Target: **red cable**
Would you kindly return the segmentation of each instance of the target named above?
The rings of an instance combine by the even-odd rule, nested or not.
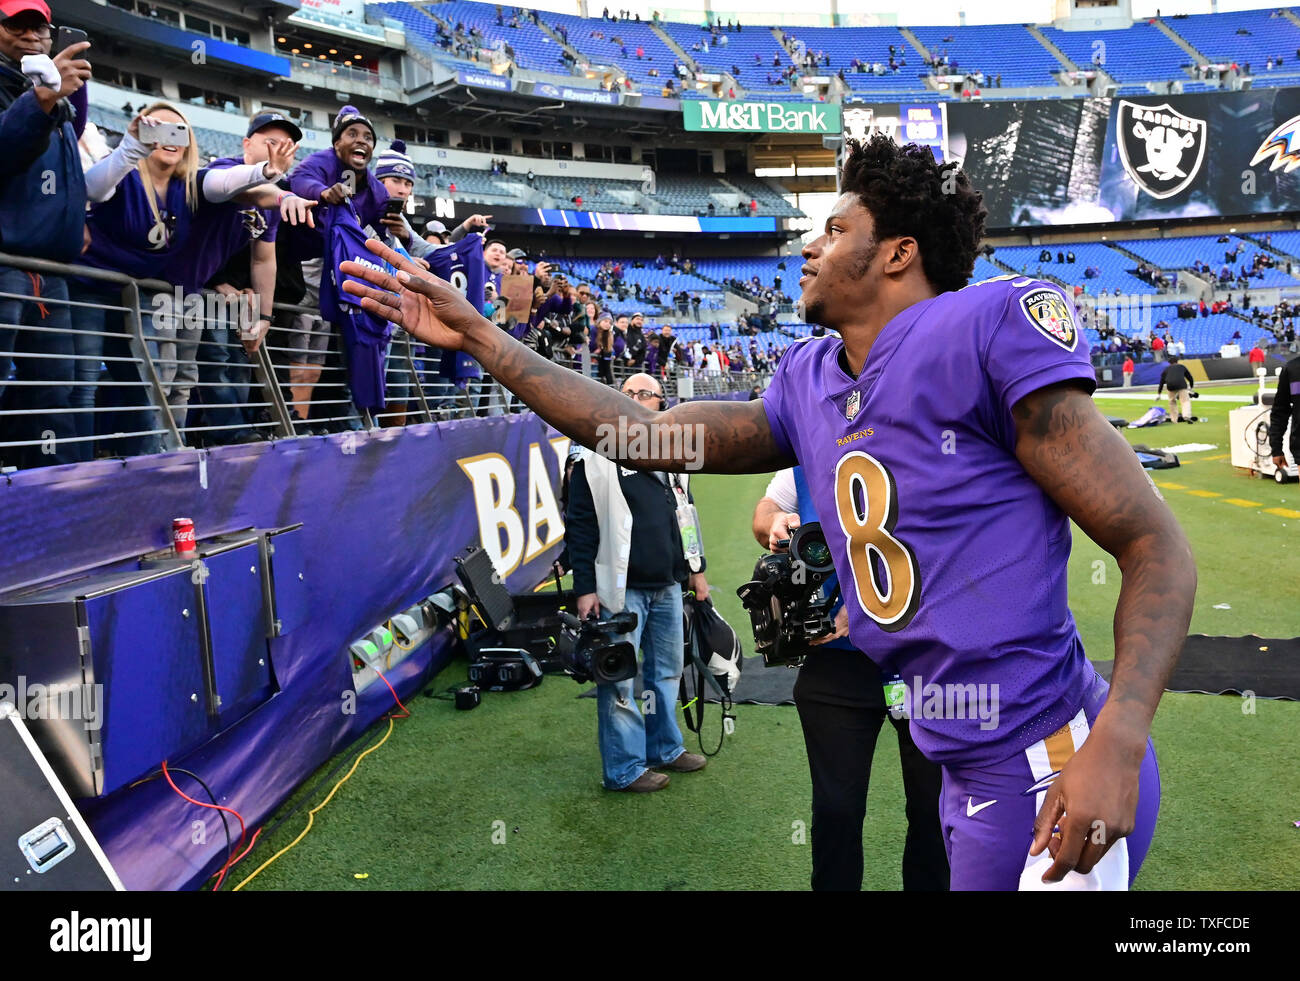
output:
[[[226,812],[234,815],[239,822],[241,830],[239,840],[235,847],[236,851],[243,845],[246,835],[245,822],[239,812],[229,807],[201,802],[192,798],[179,789],[172,779],[168,770],[167,761],[163,760],[161,766],[162,772],[169,785],[174,792],[188,802],[197,806]],[[214,891],[219,890],[221,883],[233,862],[229,857],[221,869]]]
[[[410,713],[408,708],[402,703],[395,690],[384,675],[379,669],[371,665],[372,668],[389,689],[403,714],[392,716],[397,719],[410,718]]]

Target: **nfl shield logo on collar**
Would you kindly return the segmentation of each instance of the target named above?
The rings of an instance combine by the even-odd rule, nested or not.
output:
[[[860,406],[860,392],[856,390],[850,394],[845,407],[845,414],[846,420],[851,422],[857,416]]]

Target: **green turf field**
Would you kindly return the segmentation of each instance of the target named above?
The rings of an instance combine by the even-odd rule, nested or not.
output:
[[[666,791],[645,796],[602,791],[593,701],[577,699],[578,686],[555,676],[534,691],[487,695],[478,711],[457,713],[449,702],[415,696],[387,743],[362,761],[355,775],[316,817],[312,833],[249,884],[248,889],[805,889],[809,878],[809,779],[795,708],[739,705],[737,730],[704,772],[675,776]],[[1300,704],[1257,700],[1250,715],[1236,696],[1165,695],[1153,732],[1162,772],[1163,801],[1155,840],[1137,884],[1138,889],[1293,889],[1300,880]],[[1289,637],[1300,634],[1300,484],[1281,486],[1236,475],[1227,460],[1227,404],[1200,400],[1194,407],[1208,422],[1126,432],[1131,441],[1156,446],[1203,441],[1217,449],[1183,455],[1185,466],[1156,476],[1196,550],[1200,580],[1192,632]],[[747,642],[747,625],[733,588],[748,577],[758,552],[749,532],[751,508],[766,486],[766,476],[700,476],[691,483],[703,518],[711,581],[721,610]],[[864,839],[867,889],[899,889],[904,818],[896,739],[885,725],[877,750]],[[1111,619],[1121,578],[1113,560],[1076,530],[1070,576],[1071,605],[1091,657],[1111,658]],[[238,883],[306,827],[306,806],[237,867],[225,888]],[[1098,399],[1102,412],[1134,419],[1151,403]],[[457,661],[434,681],[438,689],[465,680],[464,662]],[[1292,572],[1290,589],[1266,586],[1281,565]],[[1204,389],[1219,394],[1251,391],[1240,387]]]

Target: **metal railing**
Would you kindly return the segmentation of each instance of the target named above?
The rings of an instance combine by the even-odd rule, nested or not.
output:
[[[356,409],[338,331],[324,322],[314,307],[275,303],[272,330],[252,352],[244,345],[247,299],[209,291],[187,295],[162,280],[138,280],[110,271],[0,253],[0,466],[25,468],[86,461],[98,457],[129,457],[182,448],[268,440],[527,411],[523,402],[489,377],[454,380],[441,376],[440,353],[396,330],[385,358],[386,406],[374,412]],[[657,373],[669,398],[722,394],[766,387],[766,373],[708,371],[675,363]],[[319,336],[314,358],[306,357],[300,318],[307,318]],[[619,385],[640,368],[620,363],[612,366],[613,384]],[[560,362],[600,378],[594,357],[584,363]]]

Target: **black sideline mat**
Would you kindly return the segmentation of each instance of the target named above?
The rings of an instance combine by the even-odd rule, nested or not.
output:
[[[1256,697],[1300,701],[1300,638],[1270,639],[1252,635],[1244,637],[1213,637],[1205,635],[1190,635],[1186,641],[1178,664],[1166,690],[1179,693],[1238,694],[1249,689]],[[796,671],[786,667],[765,668],[760,656],[746,657],[733,702],[740,704],[792,705]],[[1093,666],[1109,682],[1113,661],[1097,661]],[[636,698],[640,698],[643,687],[639,673],[634,683]],[[687,692],[693,696],[693,671],[687,671]],[[578,696],[595,698],[593,685]],[[711,688],[706,691],[706,701],[717,701]]]
[[[1244,637],[1215,637],[1204,635],[1191,635],[1186,639],[1180,659],[1165,690],[1179,693],[1240,694],[1248,690],[1260,698],[1300,700],[1300,638],[1270,639],[1252,635]],[[1094,663],[1099,673],[1109,681],[1114,661]]]

